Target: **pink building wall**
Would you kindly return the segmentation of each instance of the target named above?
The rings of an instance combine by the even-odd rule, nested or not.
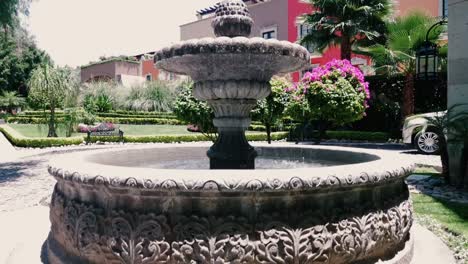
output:
[[[300,0],[288,0],[288,41],[293,42],[298,42],[298,26],[296,22],[299,17],[305,14],[313,12],[313,8],[307,3],[305,3]],[[322,54],[315,56],[313,55],[311,59],[311,65],[322,65],[334,59],[339,59],[341,56],[341,52],[339,46],[327,48]],[[370,59],[365,56],[354,54],[352,54],[352,58],[360,58],[365,60],[367,64],[370,64]],[[294,81],[298,81],[300,77],[300,73],[294,73],[292,76]]]
[[[277,38],[280,40],[287,40],[291,42],[298,42],[298,27],[297,22],[299,17],[306,13],[310,13],[313,9],[307,2],[300,0],[271,0],[267,2],[249,5],[250,12],[254,21],[254,26],[251,36],[261,36],[262,29],[269,26],[277,26]],[[419,10],[435,17],[441,15],[442,0],[394,0],[395,16],[404,15],[413,10]],[[211,25],[212,17],[208,17],[181,26],[181,40],[185,40],[194,38],[213,37]],[[322,65],[333,59],[339,59],[341,56],[340,48],[337,46],[328,48],[321,54],[313,54],[311,61],[311,65]],[[352,61],[371,65],[371,60],[363,55],[352,54]],[[293,75],[293,80],[297,81],[300,75],[298,72]]]
[[[117,75],[125,75],[140,76],[140,65],[138,62],[116,61],[109,61],[105,62],[99,63],[81,67],[81,81],[86,82],[93,79],[98,77],[102,78],[102,77],[111,79],[116,81]]]
[[[417,10],[425,13],[431,16],[436,17],[441,15],[442,1],[440,0],[395,0],[395,16],[404,16],[413,11]]]

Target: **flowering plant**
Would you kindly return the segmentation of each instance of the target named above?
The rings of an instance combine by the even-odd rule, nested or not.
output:
[[[365,111],[368,106],[368,101],[370,97],[369,88],[369,84],[364,80],[364,76],[360,69],[354,66],[347,60],[334,60],[324,65],[315,69],[311,72],[307,72],[303,77],[301,81],[288,89],[291,94],[292,99],[288,108],[289,112],[292,117],[301,121],[312,120],[322,121],[336,125],[341,125],[361,119],[365,115]]]

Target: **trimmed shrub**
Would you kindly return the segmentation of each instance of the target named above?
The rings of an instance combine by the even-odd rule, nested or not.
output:
[[[123,118],[101,117],[97,117],[96,120],[98,122],[108,122],[116,124],[123,124],[146,125],[154,125],[158,124],[165,125],[184,125],[185,123],[181,121],[176,119],[158,118]],[[6,119],[6,122],[10,123],[29,124],[47,124],[48,120],[42,117],[17,116],[16,116],[11,116]],[[61,123],[65,122],[65,118],[64,116],[56,118],[56,122]]]
[[[165,135],[143,136],[124,136],[124,142],[129,143],[164,143],[185,142],[189,142],[210,141],[207,137],[202,134],[196,134],[192,135]],[[119,142],[120,138],[116,136],[105,136],[99,137],[92,137],[90,141],[91,143],[98,142]],[[246,136],[249,141],[266,141],[267,139],[266,134],[262,133],[257,134],[247,134]],[[287,132],[278,132],[276,133],[272,133],[272,140],[282,140],[287,138],[288,134]]]
[[[358,141],[381,142],[387,142],[391,137],[389,133],[383,132],[354,131],[325,131],[324,139],[348,140],[353,141]],[[319,136],[319,132],[311,127],[306,127],[304,130],[303,127],[297,127],[290,131],[289,140],[295,140],[302,137],[302,140],[315,140]],[[303,133],[303,135],[300,134]]]
[[[12,123],[27,124],[46,124],[48,123],[48,119],[43,117],[39,117],[19,116],[11,116],[6,119],[7,124],[8,123]],[[56,123],[62,123],[66,120],[64,120],[64,116],[60,117],[56,117],[55,120]]]
[[[83,143],[85,139],[83,137],[61,138],[28,138],[21,135],[11,128],[7,126],[0,126],[0,130],[12,144],[18,147],[43,148],[59,146],[79,145]],[[164,143],[209,141],[207,137],[202,134],[197,133],[192,135],[166,135],[144,136],[124,136],[124,142],[129,143]],[[96,136],[91,138],[90,143],[101,142],[119,142],[120,138],[117,136]],[[267,141],[267,136],[263,133],[259,133],[257,134],[247,134],[247,139],[250,141]],[[272,140],[282,140],[288,138],[288,132],[276,132],[272,134]]]
[[[326,136],[328,139],[347,140],[373,141],[378,141],[376,142],[384,141],[388,141],[389,137],[389,134],[384,132],[374,132],[352,131],[326,131]]]
[[[176,119],[176,117],[174,114],[166,113],[156,113],[148,114],[134,113],[130,114],[118,113],[111,112],[109,113],[97,113],[96,115],[100,117],[104,117],[121,118],[161,118],[172,119]]]
[[[263,125],[253,125],[253,124],[249,126],[248,130],[251,131],[266,131],[266,127]]]
[[[101,122],[108,122],[116,124],[124,124],[145,125],[158,124],[171,125],[184,125],[185,123],[177,119],[155,118],[118,118],[102,117],[98,117],[97,120]]]
[[[17,132],[10,128],[5,126],[0,126],[0,130],[5,136],[13,145],[18,147],[35,148],[42,148],[62,146],[79,145],[84,142],[82,137],[62,138],[27,138],[20,135]]]

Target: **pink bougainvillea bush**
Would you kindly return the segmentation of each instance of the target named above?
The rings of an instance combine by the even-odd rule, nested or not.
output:
[[[335,125],[341,125],[361,119],[365,114],[370,96],[368,83],[364,81],[364,76],[361,70],[353,65],[347,60],[333,60],[323,66],[316,68],[311,72],[305,73],[301,81],[286,90],[291,93],[291,100],[288,107],[288,112],[294,119],[302,121],[320,121]]]
[[[91,126],[83,124],[79,124],[78,127],[78,132],[80,133],[95,132],[114,131],[116,128],[114,124],[109,122],[104,122],[95,126]]]

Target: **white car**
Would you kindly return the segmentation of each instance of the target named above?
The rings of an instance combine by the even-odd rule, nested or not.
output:
[[[428,122],[427,118],[435,117],[439,116],[440,117],[444,116],[448,112],[445,111],[441,112],[437,112],[422,114],[414,115],[409,117],[405,119],[404,125],[402,131],[403,142],[410,145],[414,146],[420,153],[427,154],[438,154],[439,150],[439,141],[440,137],[445,135],[440,135],[437,133],[435,131]]]

